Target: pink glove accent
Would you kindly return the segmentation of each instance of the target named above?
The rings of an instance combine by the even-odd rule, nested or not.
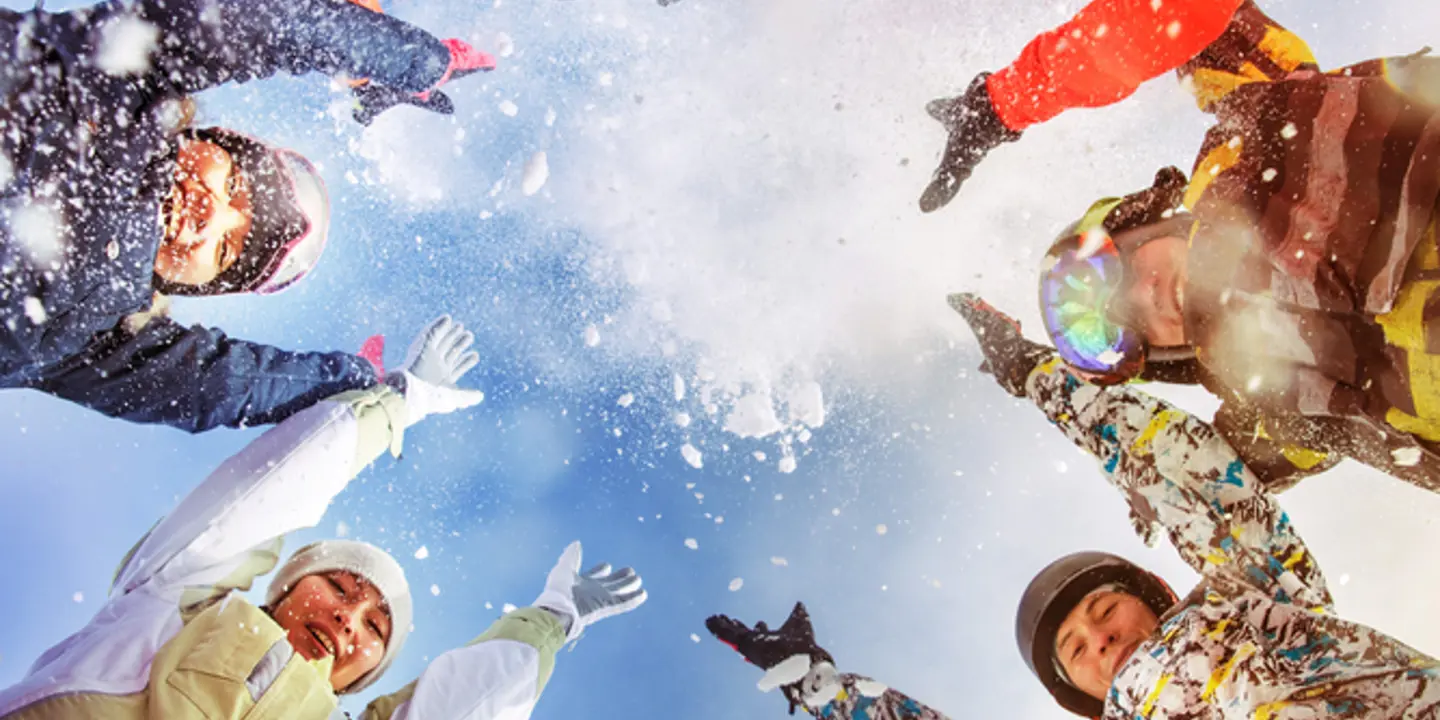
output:
[[[383,362],[383,355],[385,344],[385,338],[383,334],[377,334],[368,338],[363,344],[357,355],[370,363],[375,371],[377,377],[383,377],[385,373]]]
[[[441,87],[455,75],[464,75],[479,71],[490,71],[495,69],[496,62],[493,56],[474,48],[463,40],[452,38],[441,41],[450,52],[450,61],[445,73],[439,81],[430,89],[417,95],[423,100],[428,100],[431,92]]]

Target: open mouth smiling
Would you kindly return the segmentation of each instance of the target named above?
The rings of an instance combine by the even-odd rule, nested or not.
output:
[[[312,625],[307,625],[307,628],[317,644],[324,652],[332,657],[336,657],[336,652],[337,644],[331,635],[322,629]]]

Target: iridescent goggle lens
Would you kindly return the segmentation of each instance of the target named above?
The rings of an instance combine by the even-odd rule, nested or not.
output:
[[[1117,302],[1123,294],[1125,270],[1123,261],[1112,239],[1102,231],[1096,230],[1055,247],[1047,257],[1040,284],[1040,302],[1046,329],[1061,356],[1074,368],[1104,375],[1133,375],[1143,360],[1144,350],[1143,341],[1137,333],[1117,320]]]

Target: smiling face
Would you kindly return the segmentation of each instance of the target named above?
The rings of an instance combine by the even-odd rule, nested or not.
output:
[[[174,185],[162,208],[163,238],[156,258],[155,273],[167,282],[196,286],[208,283],[231,266],[243,251],[252,220],[251,188],[229,153],[214,143],[187,139],[178,151]]]
[[[343,570],[304,576],[270,611],[272,618],[286,631],[289,642],[298,654],[311,661],[328,656],[333,658],[331,686],[338,694],[376,667],[381,660],[391,636],[391,619],[383,598],[376,588],[355,574]]]
[[[1167,347],[1187,345],[1184,317],[1184,292],[1188,251],[1188,242],[1181,237],[1168,236],[1147,241],[1128,257],[1127,272],[1130,278],[1125,291],[1126,307],[1133,326],[1143,334],[1152,346]]]
[[[1138,597],[1119,590],[1103,588],[1087,594],[1066,617],[1056,635],[1055,656],[1072,685],[1095,698],[1103,699],[1114,680],[1116,672],[1134,652],[1159,626],[1157,615]]]

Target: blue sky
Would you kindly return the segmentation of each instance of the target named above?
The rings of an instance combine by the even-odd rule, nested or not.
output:
[[[1187,165],[1206,123],[1172,82],[1161,79],[1118,108],[1067,115],[994,154],[947,212],[923,217],[913,207],[942,139],[922,104],[1009,60],[1030,35],[1065,19],[1080,3],[953,2],[939,8],[877,0],[687,1],[665,9],[643,0],[542,0],[532,3],[395,0],[391,13],[495,52],[504,32],[516,48],[493,74],[456,83],[454,119],[398,110],[364,131],[347,121],[343,98],[320,78],[274,79],[202,95],[202,122],[231,125],[296,148],[322,164],[337,212],[330,247],[317,273],[281,296],[179,303],[176,315],[253,339],[301,349],[357,348],[370,333],[387,334],[392,365],[423,322],[446,310],[475,329],[484,359],[472,382],[489,396],[480,407],[418,427],[400,460],[383,459],[350,486],[315,530],[292,539],[291,546],[346,530],[394,552],[416,592],[416,632],[379,692],[407,683],[430,658],[479,634],[507,603],[528,604],[566,542],[583,539],[589,558],[636,566],[652,595],[641,611],[597,625],[561,663],[535,717],[776,717],[785,703],[753,689],[759,673],[704,635],[708,613],[778,621],[797,598],[810,604],[820,639],[845,669],[870,674],[953,715],[1010,712],[1061,718],[1020,663],[1010,632],[1015,600],[1032,572],[1058,554],[1090,546],[1126,553],[1182,584],[1191,578],[1166,547],[1148,552],[1130,535],[1122,502],[1042,418],[973,372],[979,353],[942,298],[949,290],[976,289],[1035,328],[1032,273],[1049,237],[1097,196],[1140,187],[1160,163]],[[190,487],[256,433],[224,431],[196,437],[108,420],[31,392],[0,392],[0,555],[8,564],[0,606],[0,684],[16,680],[36,655],[90,618],[123,552]],[[1437,653],[1430,547],[1440,539],[1437,498],[1349,466],[1286,494],[1284,501],[1332,579],[1341,610]],[[1326,65],[1418,49],[1440,22],[1417,2],[1286,1],[1265,6],[1308,39]],[[778,398],[811,381],[824,388],[826,419],[804,442],[798,424],[765,438],[741,438],[723,427],[736,398],[762,392]],[[549,154],[550,182],[534,197],[520,192],[520,167],[538,150]],[[704,453],[703,469],[681,459],[685,442]],[[797,456],[793,474],[777,469],[785,453]],[[1182,391],[1174,395],[1203,411],[1204,401]]]

